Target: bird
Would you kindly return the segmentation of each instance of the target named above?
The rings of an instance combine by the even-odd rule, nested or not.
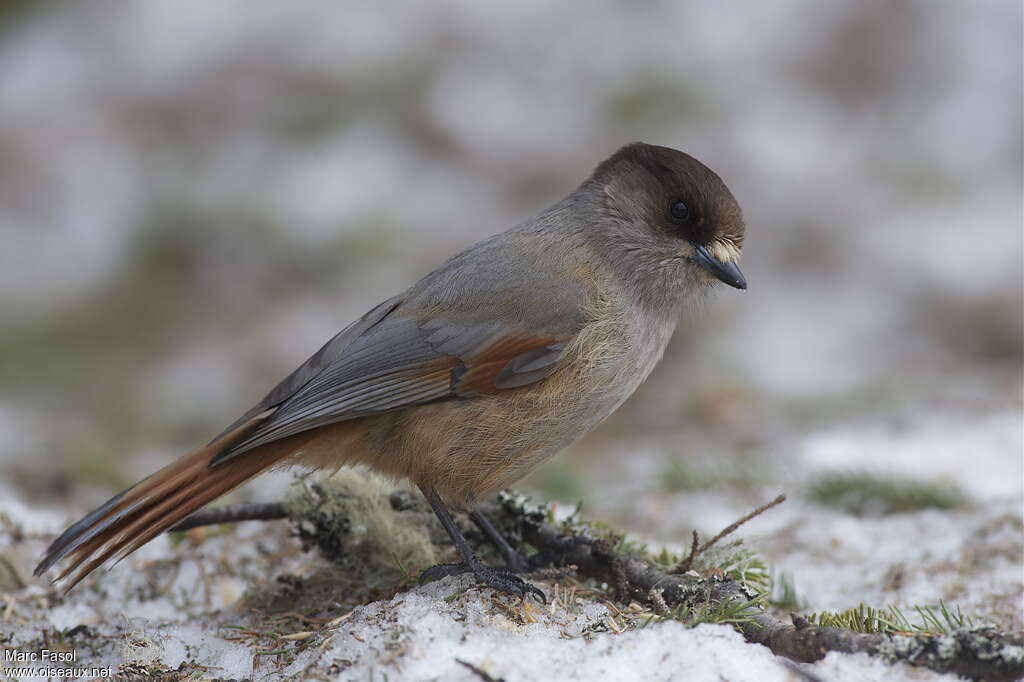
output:
[[[748,283],[738,267],[745,231],[744,214],[719,175],[689,154],[667,147],[637,142],[623,146],[599,164],[579,187],[540,214],[462,251],[399,294],[379,304],[337,334],[215,438],[115,496],[66,529],[48,548],[35,570],[36,577],[66,559],[67,563],[58,577],[67,592],[104,562],[127,556],[192,513],[268,469],[294,465],[329,471],[355,463],[418,486],[452,541],[460,561],[426,569],[425,580],[471,571],[480,584],[524,599],[545,594],[520,576],[530,565],[477,508],[481,501],[510,485],[571,444],[612,414],[654,370],[678,324],[718,283],[745,290]],[[452,509],[465,511],[502,554],[505,566],[487,566],[475,555],[453,519]]]

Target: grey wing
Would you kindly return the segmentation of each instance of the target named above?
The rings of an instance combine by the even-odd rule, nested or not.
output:
[[[379,304],[336,335],[307,360],[273,388],[262,400],[214,438],[211,443],[261,414],[273,410],[297,392],[332,362],[340,356],[365,333],[395,310],[403,302],[404,294],[400,294]]]
[[[467,399],[486,393],[520,387],[544,379],[556,370],[568,339],[508,330],[502,323],[455,324],[393,313],[394,309],[362,331],[360,335],[338,346],[342,352],[323,364],[326,354],[322,350],[319,370],[307,380],[302,374],[295,374],[297,388],[275,406],[262,404],[250,411],[251,416],[266,411],[265,419],[246,439],[217,455],[210,464],[217,464],[259,446],[324,425],[440,400]],[[280,389],[278,396],[286,394],[288,387]],[[313,367],[309,361],[302,368]]]

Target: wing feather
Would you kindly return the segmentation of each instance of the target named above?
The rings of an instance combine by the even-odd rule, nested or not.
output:
[[[393,308],[363,327],[358,335],[332,340],[334,347],[320,350],[318,362],[307,361],[303,366],[308,376],[296,370],[287,389],[278,388],[270,394],[281,399],[274,413],[245,439],[216,457],[214,465],[260,446],[320,426],[438,400],[462,399],[519,387],[542,380],[556,370],[566,343],[555,337],[512,332],[496,323],[451,324],[437,318],[422,318],[401,314]]]

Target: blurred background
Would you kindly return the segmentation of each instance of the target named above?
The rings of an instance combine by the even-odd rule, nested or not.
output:
[[[909,478],[954,487],[976,505],[996,496],[1021,496],[1022,230],[1021,5],[1000,0],[827,3],[797,0],[736,6],[715,2],[433,3],[19,2],[0,5],[0,494],[33,507],[81,511],[219,432],[346,323],[413,282],[455,252],[538,212],[568,193],[621,144],[639,140],[685,149],[722,174],[743,207],[749,225],[743,260],[749,291],[722,290],[673,342],[660,369],[607,424],[528,480],[526,487],[663,541],[686,542],[690,527],[713,531],[769,492],[819,490],[808,473],[830,469]],[[287,475],[263,479],[239,495],[267,499]],[[735,494],[726,505],[711,500],[724,489]]]

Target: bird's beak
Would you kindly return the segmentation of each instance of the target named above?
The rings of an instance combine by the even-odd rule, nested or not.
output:
[[[694,244],[695,250],[694,261],[719,280],[735,288],[744,290],[748,287],[744,276],[736,264],[732,262],[724,262],[712,256],[705,246]]]

